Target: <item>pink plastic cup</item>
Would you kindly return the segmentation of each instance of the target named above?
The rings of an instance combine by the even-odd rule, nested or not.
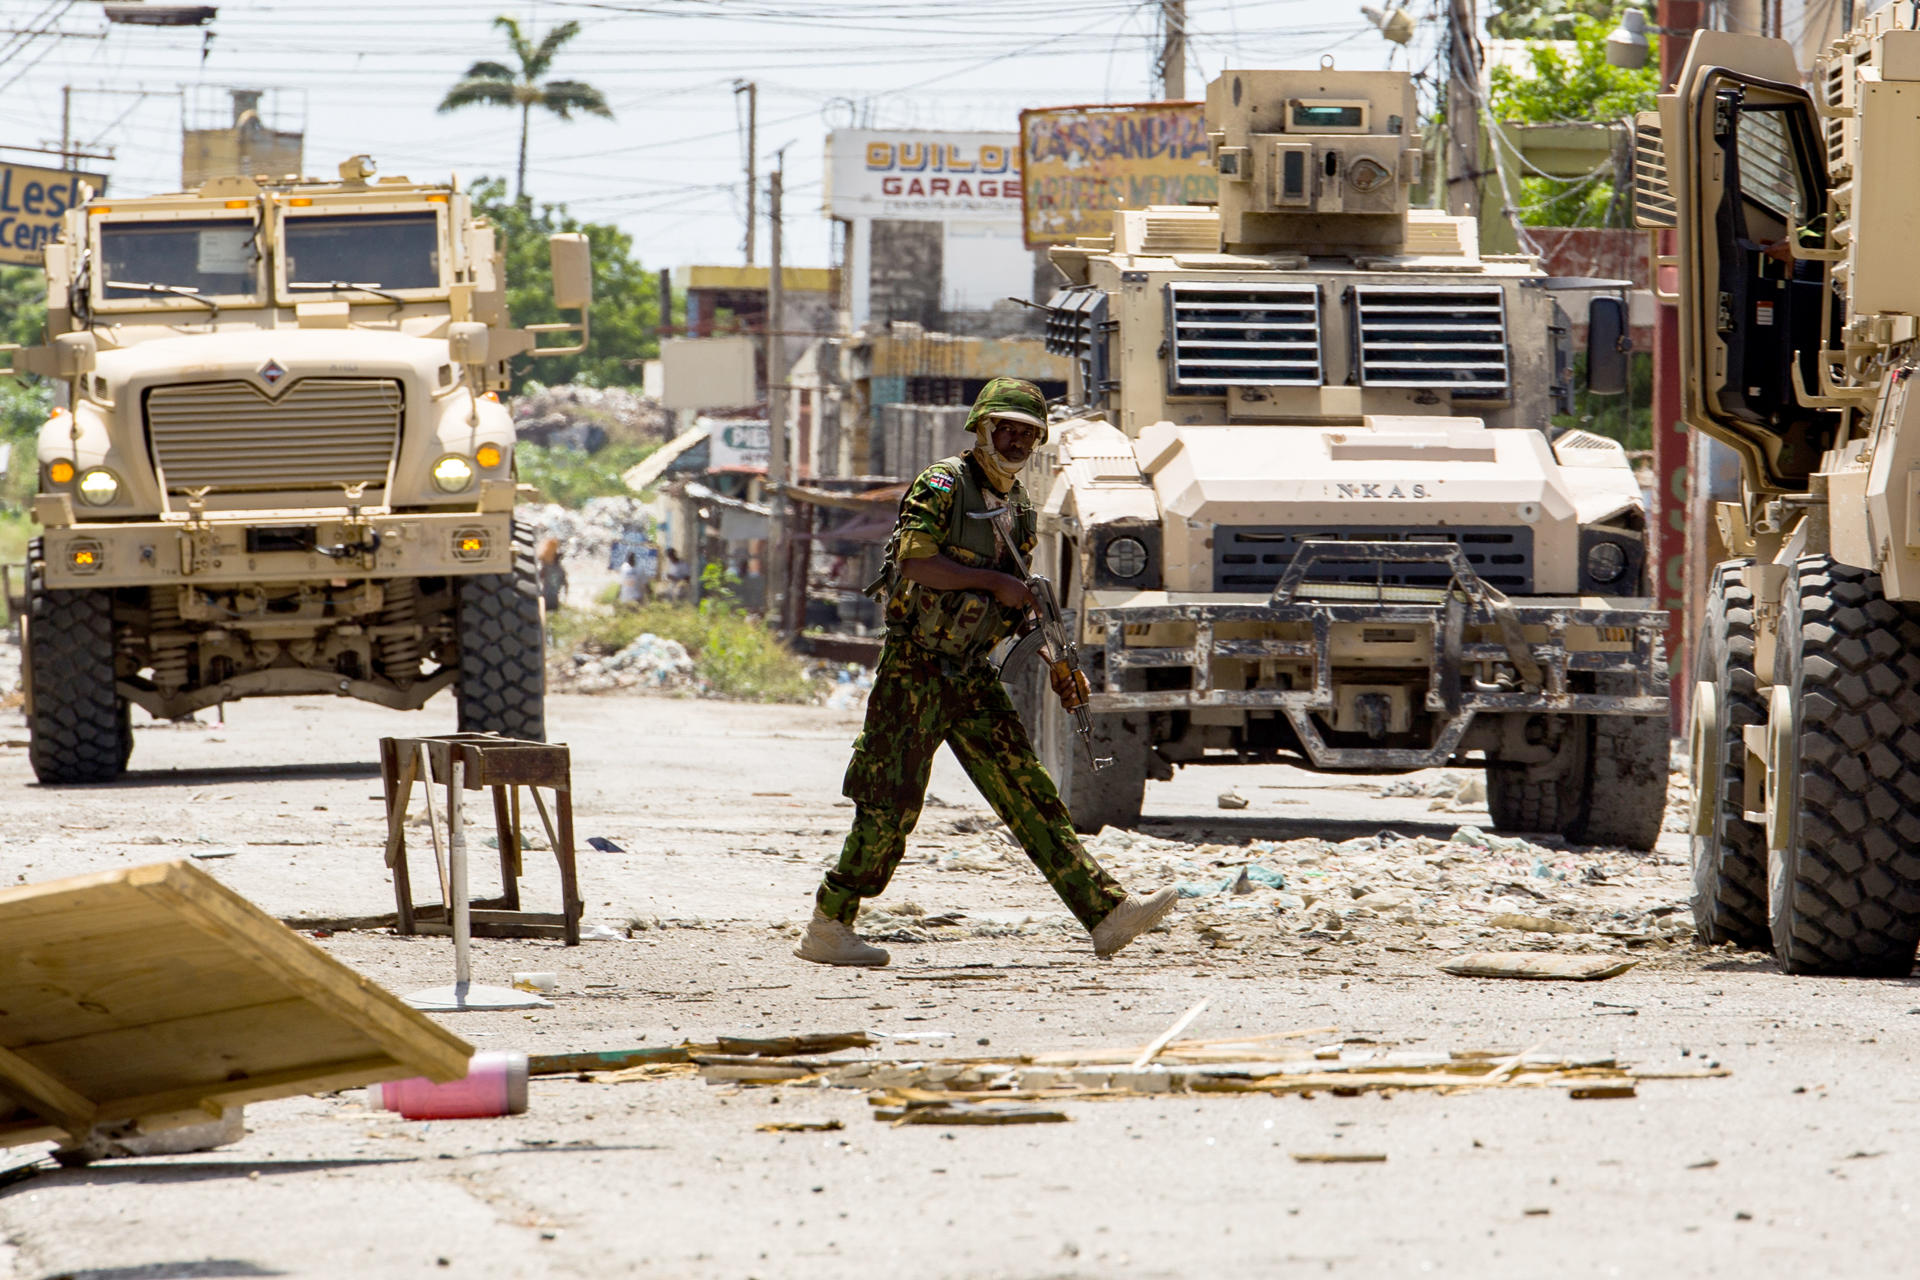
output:
[[[366,1103],[372,1109],[396,1111],[405,1119],[441,1119],[486,1117],[525,1113],[528,1105],[528,1056],[520,1051],[475,1053],[465,1078],[437,1084],[422,1076],[368,1086]]]

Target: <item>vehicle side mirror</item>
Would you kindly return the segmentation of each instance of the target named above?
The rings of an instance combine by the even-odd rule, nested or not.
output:
[[[550,260],[554,303],[562,310],[586,309],[592,301],[592,284],[590,246],[586,236],[578,233],[555,234],[549,238]]]
[[[457,322],[450,325],[448,337],[450,358],[456,363],[463,365],[480,365],[488,362],[489,330],[485,324],[474,322]]]
[[[75,333],[61,334],[54,337],[55,364],[58,377],[69,379],[82,377],[94,371],[97,355],[97,339],[90,330]]]
[[[1588,329],[1586,379],[1588,394],[1600,396],[1617,396],[1627,392],[1631,343],[1626,303],[1618,297],[1602,296],[1590,300],[1588,308]]]

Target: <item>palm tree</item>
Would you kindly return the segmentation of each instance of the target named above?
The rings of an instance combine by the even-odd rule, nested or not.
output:
[[[600,90],[576,80],[542,80],[559,49],[579,33],[581,24],[572,20],[554,27],[535,45],[527,37],[514,17],[498,16],[493,25],[504,31],[520,65],[518,72],[501,63],[483,60],[473,64],[437,107],[443,113],[474,104],[517,106],[522,114],[515,200],[524,199],[528,135],[532,108],[538,104],[564,120],[571,120],[574,110],[611,120],[614,116]]]

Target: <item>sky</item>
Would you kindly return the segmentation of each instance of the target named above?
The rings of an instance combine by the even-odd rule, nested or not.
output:
[[[1023,107],[1154,99],[1158,3],[1153,0],[384,0],[222,0],[209,28],[174,29],[108,25],[97,0],[0,0],[0,96],[12,146],[57,146],[61,133],[62,86],[72,86],[72,135],[84,149],[114,154],[80,166],[107,172],[111,190],[135,195],[178,188],[182,117],[230,119],[229,86],[268,89],[269,122],[306,131],[306,172],[330,177],[340,159],[370,152],[386,173],[429,178],[513,175],[519,113],[482,105],[443,115],[436,104],[474,60],[514,61],[492,18],[507,13],[538,34],[563,21],[580,22],[581,34],[561,51],[548,77],[584,80],[602,90],[617,119],[564,121],[536,111],[530,140],[529,193],[589,221],[619,224],[647,268],[743,261],[745,126],[739,80],[757,82],[762,213],[765,174],[784,147],[786,259],[794,265],[830,265],[832,236],[821,206],[822,143],[832,127],[1013,130]],[[1410,0],[1421,29],[1409,48],[1391,46],[1347,0],[1188,0],[1190,97],[1225,67],[1310,67],[1330,55],[1341,69],[1432,68],[1437,37],[1436,0]],[[58,163],[24,153],[0,152],[22,163]],[[764,215],[758,232],[758,261],[767,261]]]

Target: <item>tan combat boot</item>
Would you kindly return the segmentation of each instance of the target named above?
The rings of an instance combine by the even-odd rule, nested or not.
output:
[[[792,953],[798,958],[816,963],[844,966],[886,966],[891,957],[886,950],[862,941],[849,926],[825,914],[816,906],[806,931]]]
[[[1092,929],[1091,935],[1096,955],[1101,958],[1111,957],[1158,923],[1173,909],[1178,897],[1177,889],[1169,887],[1148,896],[1131,895],[1115,908]]]

